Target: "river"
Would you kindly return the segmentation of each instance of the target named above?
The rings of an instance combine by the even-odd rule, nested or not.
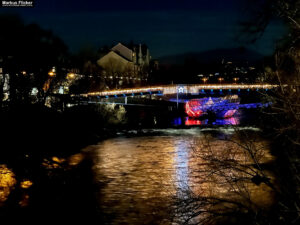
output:
[[[90,146],[82,150],[93,158],[93,168],[94,178],[97,188],[96,194],[103,221],[107,224],[181,224],[185,222],[199,222],[207,220],[207,224],[214,217],[216,210],[236,210],[237,205],[242,204],[243,213],[248,210],[254,211],[258,208],[272,206],[274,199],[274,194],[271,188],[262,182],[253,182],[253,176],[260,172],[253,166],[253,160],[249,155],[249,150],[240,145],[234,127],[222,127],[218,128],[205,128],[145,130],[143,136],[125,135],[100,142],[96,145]],[[274,159],[268,152],[268,143],[258,137],[258,129],[250,127],[245,127],[238,130],[244,134],[252,134],[246,137],[249,142],[255,137],[252,147],[259,165],[271,163]],[[265,169],[263,172],[273,183],[274,179],[270,172]],[[223,166],[220,162],[234,162]],[[213,204],[210,199],[218,199]]]

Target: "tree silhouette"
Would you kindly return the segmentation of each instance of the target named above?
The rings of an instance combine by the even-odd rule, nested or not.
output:
[[[37,87],[41,95],[44,95],[43,86],[48,78],[48,72],[53,67],[62,68],[69,62],[67,61],[68,53],[67,48],[61,39],[56,36],[50,31],[45,30],[41,28],[36,24],[25,25],[17,15],[4,15],[0,15],[0,24],[2,31],[0,35],[0,52],[3,63],[3,74],[10,74],[10,93],[11,102],[19,101],[23,101],[29,97],[32,87]],[[64,75],[58,68],[57,79]]]

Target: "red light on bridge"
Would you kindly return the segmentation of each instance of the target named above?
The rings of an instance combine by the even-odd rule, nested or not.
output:
[[[185,110],[186,114],[190,117],[200,117],[203,113],[203,111],[199,109],[197,110],[194,109],[201,106],[201,104],[199,100],[190,100],[192,101],[188,101],[185,105]]]

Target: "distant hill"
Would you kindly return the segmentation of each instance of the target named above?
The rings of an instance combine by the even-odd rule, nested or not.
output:
[[[221,62],[223,58],[226,61],[232,61],[237,63],[242,62],[255,62],[263,59],[264,56],[252,50],[242,47],[237,48],[223,49],[218,49],[210,50],[202,52],[192,52],[176,55],[171,55],[158,58],[160,64],[172,64],[170,65],[178,64],[176,65],[184,64],[186,60],[190,60],[197,61],[201,63],[210,63]]]

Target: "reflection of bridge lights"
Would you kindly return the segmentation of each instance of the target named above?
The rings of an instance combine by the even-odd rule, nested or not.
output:
[[[187,126],[200,125],[201,125],[201,121],[200,120],[187,118],[185,121],[185,125]]]

